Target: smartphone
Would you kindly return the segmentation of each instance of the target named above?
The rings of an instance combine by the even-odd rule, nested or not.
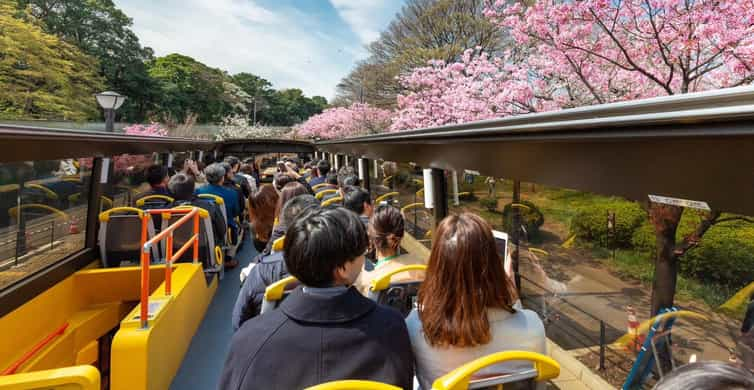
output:
[[[278,160],[277,165],[278,172],[287,172],[287,168],[284,162],[283,161],[279,161]]]
[[[501,257],[503,259],[505,272],[509,275],[513,275],[512,262],[508,255],[508,248],[507,246],[509,238],[507,233],[495,230],[493,230],[493,236],[495,239],[497,245],[498,253]]]

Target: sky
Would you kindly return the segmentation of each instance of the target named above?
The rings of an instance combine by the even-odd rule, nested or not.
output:
[[[334,97],[336,85],[352,68],[357,61],[367,57],[365,45],[375,40],[402,6],[403,0],[115,0],[115,4],[133,19],[133,29],[143,45],[153,48],[157,56],[178,53],[192,57],[205,64],[231,73],[248,72],[266,78],[276,89],[301,88],[307,96],[324,96],[329,100]]]

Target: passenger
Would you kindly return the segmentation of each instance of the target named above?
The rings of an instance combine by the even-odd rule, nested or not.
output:
[[[234,156],[228,156],[225,160],[230,166],[232,174],[232,182],[241,188],[244,198],[250,197],[252,193],[252,189],[246,177],[240,173],[241,164],[239,159]]]
[[[307,190],[310,194],[314,195],[314,192],[311,188],[310,184],[294,169],[295,165],[289,162],[284,164],[283,167],[285,170],[281,172],[277,172],[274,179],[275,186],[278,191],[281,191],[283,187],[286,184],[292,181],[296,181],[303,185]]]
[[[146,169],[146,179],[150,187],[149,190],[139,195],[137,199],[147,196],[156,195],[172,196],[168,188],[169,175],[167,167],[157,164],[153,164]]]
[[[259,389],[300,389],[330,381],[347,379],[376,381],[408,389],[412,388],[413,358],[406,328],[401,315],[392,309],[381,306],[359,294],[351,285],[362,269],[364,260],[363,253],[367,246],[367,236],[362,224],[354,214],[342,208],[316,210],[296,219],[287,230],[284,253],[287,268],[303,285],[292,292],[277,309],[248,321],[234,334],[219,386],[220,390]]]
[[[280,219],[280,213],[284,205],[291,199],[300,195],[309,194],[305,187],[298,182],[288,182],[280,193],[280,194],[275,211],[275,218],[278,223],[273,228],[270,239],[267,244],[263,252],[265,254],[269,254],[275,241],[281,237],[284,236],[288,226]]]
[[[239,172],[247,181],[249,185],[251,190],[251,194],[254,194],[258,188],[258,184],[257,180],[253,175],[254,172],[252,164],[245,163],[242,164]]]
[[[283,257],[283,252],[261,254],[257,257],[256,262],[252,267],[243,283],[234,307],[232,317],[234,330],[238,329],[242,323],[260,313],[263,297],[267,286],[289,276]],[[312,196],[307,194],[295,197],[285,204],[281,220],[286,226],[297,218],[318,208],[320,203]]]
[[[277,192],[280,193],[285,185],[291,182],[295,181],[291,176],[286,173],[279,172],[274,175],[273,181],[273,185]]]
[[[362,294],[367,295],[371,281],[405,265],[425,264],[424,260],[412,255],[400,254],[400,245],[404,235],[405,223],[400,211],[395,207],[387,205],[382,205],[377,207],[369,221],[368,230],[370,241],[376,252],[374,270],[370,272],[363,272],[354,284]],[[397,275],[392,279],[396,281],[416,281],[424,278],[424,271],[412,271]]]
[[[262,252],[265,248],[270,240],[271,233],[274,225],[276,208],[279,196],[271,184],[265,184],[257,192],[253,193],[249,200],[249,208],[250,220],[254,234],[254,245],[258,253]]]
[[[224,186],[225,178],[225,169],[221,163],[215,163],[208,166],[205,170],[205,174],[208,184],[197,189],[197,194],[212,194],[223,198],[226,210],[227,220],[228,226],[231,230],[232,241],[236,242],[238,237],[239,227],[235,220],[240,216],[241,211],[238,202],[238,193],[230,188]]]
[[[653,390],[674,390],[678,389],[691,390],[735,390],[754,389],[754,376],[748,371],[730,364],[718,361],[706,361],[687,364],[676,369],[667,374],[658,382],[654,385]]]
[[[330,172],[327,176],[324,183],[327,185],[320,188],[316,191],[318,193],[324,190],[329,189],[338,189],[338,178],[336,173],[332,172]]]
[[[235,175],[230,164],[226,162],[221,163],[221,164],[225,170],[225,178],[223,186],[234,191],[237,196],[239,208],[239,216],[244,214],[246,207],[246,198],[242,189],[239,185],[234,182]]]
[[[323,159],[318,162],[316,166],[316,176],[310,181],[310,185],[313,186],[324,183],[327,176],[330,171],[330,165],[328,161]]]
[[[348,186],[344,188],[343,203],[344,207],[356,213],[360,218],[365,226],[368,226],[369,220],[372,215],[374,210],[369,192],[368,192],[360,187],[354,186]]]
[[[208,211],[212,225],[214,242],[219,245],[224,241],[227,230],[226,223],[219,206],[209,201],[199,198],[195,194],[195,183],[193,177],[184,173],[178,173],[170,179],[168,187],[176,200],[167,207],[170,208],[187,205],[196,206]]]
[[[532,311],[514,308],[516,298],[514,290],[504,272],[490,225],[478,216],[470,213],[463,213],[457,216],[449,216],[440,223],[433,238],[433,243],[426,276],[418,294],[418,310],[414,309],[406,319],[416,360],[417,377],[423,389],[430,389],[433,381],[465,363],[492,353],[508,350],[519,350],[545,353],[545,329],[537,314]],[[480,375],[516,372],[532,368],[528,363],[511,362],[490,367],[481,371]]]

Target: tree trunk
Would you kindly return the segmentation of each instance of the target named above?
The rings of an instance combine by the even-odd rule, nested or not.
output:
[[[683,212],[682,207],[650,203],[648,214],[651,222],[655,229],[656,240],[657,244],[656,249],[655,269],[651,301],[651,316],[657,315],[662,308],[668,308],[673,306],[676,286],[678,266],[678,257],[676,253],[676,231]]]

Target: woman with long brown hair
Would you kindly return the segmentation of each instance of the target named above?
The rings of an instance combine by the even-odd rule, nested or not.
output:
[[[429,389],[435,379],[470,361],[489,354],[506,350],[522,350],[545,353],[545,332],[543,324],[535,312],[514,308],[517,299],[514,287],[505,273],[502,260],[498,253],[490,225],[479,216],[469,213],[446,217],[436,229],[425,279],[419,291],[418,308],[411,312],[406,320],[416,360],[417,376],[423,389]],[[480,374],[517,372],[524,369],[531,368],[531,364],[514,362],[484,369]]]
[[[250,215],[250,221],[254,231],[254,245],[258,252],[263,251],[271,237],[279,195],[272,185],[265,183],[257,192],[253,193],[249,199]]]

